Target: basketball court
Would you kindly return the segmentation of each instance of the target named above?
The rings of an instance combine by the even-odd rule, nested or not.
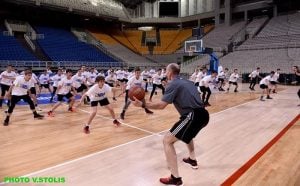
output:
[[[107,110],[103,108],[98,109],[98,113],[92,123],[90,134],[84,134],[82,130],[87,119],[90,107],[86,106],[79,107],[74,113],[67,112],[67,106],[63,105],[55,113],[55,117],[47,117],[43,120],[33,120],[33,116],[26,106],[17,106],[12,116],[9,127],[0,127],[0,142],[1,146],[0,161],[0,176],[2,182],[4,177],[14,177],[18,176],[33,177],[48,177],[65,178],[65,183],[51,184],[52,185],[126,185],[149,186],[161,185],[157,179],[170,174],[165,160],[162,141],[164,133],[177,121],[179,116],[174,107],[170,105],[164,110],[154,110],[154,115],[148,115],[140,108],[130,106],[120,127],[115,127]],[[260,92],[248,92],[248,84],[243,84],[239,93],[213,93],[211,100],[212,107],[208,107],[211,118],[208,126],[203,129],[195,139],[195,146],[199,169],[194,170],[182,162],[182,158],[187,157],[187,149],[183,143],[179,142],[175,145],[177,149],[179,170],[185,185],[193,186],[204,185],[263,185],[271,183],[282,185],[299,185],[299,163],[297,155],[300,151],[299,136],[299,112],[297,92],[297,87],[280,87],[281,91],[277,94],[272,94],[273,99],[262,102],[258,99]],[[110,99],[118,117],[124,102],[124,97],[119,97],[115,103]],[[51,108],[51,104],[41,105],[44,115]],[[153,97],[153,103],[161,98],[161,91]],[[37,185],[48,185],[43,182]],[[146,94],[147,102],[150,94]],[[32,182],[25,185],[34,185]],[[11,185],[6,183],[1,185]]]

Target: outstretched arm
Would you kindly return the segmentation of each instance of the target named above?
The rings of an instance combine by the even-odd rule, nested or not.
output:
[[[138,107],[146,108],[150,109],[161,110],[165,108],[169,103],[165,102],[166,101],[161,101],[154,103],[150,102],[152,103],[146,103],[146,101],[144,105],[142,101],[140,101],[134,97],[135,99],[135,101],[132,101],[133,104]]]

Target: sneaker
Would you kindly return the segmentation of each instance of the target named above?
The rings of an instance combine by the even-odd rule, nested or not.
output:
[[[183,162],[188,163],[186,164],[190,164],[193,169],[198,169],[198,165],[196,160],[189,159],[191,158],[189,157],[187,158],[183,158]]]
[[[263,96],[261,96],[260,101],[265,101],[263,98]]]
[[[83,130],[85,132],[83,133],[89,134],[90,133],[89,126],[85,126]]]
[[[234,90],[234,92],[239,92],[236,90]]]
[[[154,113],[150,110],[146,108],[145,107],[145,112],[148,114],[152,114]]]
[[[113,99],[114,101],[118,101],[117,100],[114,96]]]
[[[170,177],[164,178],[160,178],[160,179],[159,181],[164,184],[168,185],[172,185],[183,186],[183,183],[181,177],[177,178],[175,178],[172,174]]]
[[[8,126],[9,124],[9,120],[10,119],[6,118],[3,123],[4,126]]]
[[[74,109],[71,107],[69,107],[68,110],[70,112],[74,112]]]
[[[118,127],[119,126],[122,124],[116,119],[114,119],[113,124]]]
[[[123,121],[124,119],[125,113],[123,111],[120,115],[120,117]]]
[[[54,115],[53,111],[50,111],[47,113],[49,117],[54,117]]]
[[[268,96],[267,95],[267,99],[274,99],[272,97]]]
[[[42,115],[38,114],[34,114],[34,118],[39,119],[43,119],[45,117]]]

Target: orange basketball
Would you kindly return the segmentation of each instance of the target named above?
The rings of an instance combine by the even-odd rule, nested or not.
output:
[[[140,100],[144,99],[145,95],[145,92],[143,88],[137,86],[133,86],[135,87],[130,88],[128,94],[128,95],[131,100],[134,100],[133,96],[134,97],[135,97],[139,100]]]

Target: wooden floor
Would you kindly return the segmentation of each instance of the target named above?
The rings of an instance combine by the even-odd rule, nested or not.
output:
[[[66,104],[57,110],[55,117],[47,117],[43,120],[33,120],[32,115],[26,106],[17,107],[11,119],[11,123],[8,127],[0,126],[0,176],[1,182],[5,176],[46,176],[65,177],[67,182],[63,185],[124,185],[152,186],[159,185],[158,177],[170,175],[165,162],[162,144],[162,136],[178,118],[178,114],[172,105],[162,111],[157,110],[153,115],[146,115],[142,109],[131,106],[128,111],[121,127],[114,127],[108,112],[101,107],[92,124],[91,132],[88,136],[82,132],[82,128],[88,116],[89,106],[81,106],[75,113],[68,113]],[[284,87],[277,95],[272,95],[275,99],[262,102],[258,100],[259,92],[248,93],[246,84],[242,91],[236,94],[232,93],[213,94],[211,101],[212,107],[208,108],[211,114],[211,120],[208,126],[202,130],[196,138],[195,143],[199,169],[194,170],[180,162],[188,154],[185,145],[180,142],[176,144],[180,173],[183,178],[185,185],[195,186],[204,185],[220,185],[268,143],[299,114],[299,101],[296,94],[298,87]],[[236,181],[235,185],[251,185],[256,181],[254,185],[273,185],[277,180],[281,180],[280,185],[294,185],[299,182],[299,162],[297,158],[300,152],[299,145],[300,132],[299,122],[288,131],[284,137],[269,150],[269,158],[267,153]],[[112,102],[118,116],[124,103],[121,96],[117,102]],[[51,106],[46,104],[43,108],[44,114]],[[271,172],[262,176],[261,172],[267,170]],[[282,170],[278,167],[284,167],[281,163],[281,159],[286,166]],[[288,156],[278,155],[278,153],[289,154]],[[274,146],[284,144],[284,148]],[[274,161],[279,163],[275,169]],[[156,95],[154,101],[160,98]],[[282,172],[285,176],[283,181]]]

